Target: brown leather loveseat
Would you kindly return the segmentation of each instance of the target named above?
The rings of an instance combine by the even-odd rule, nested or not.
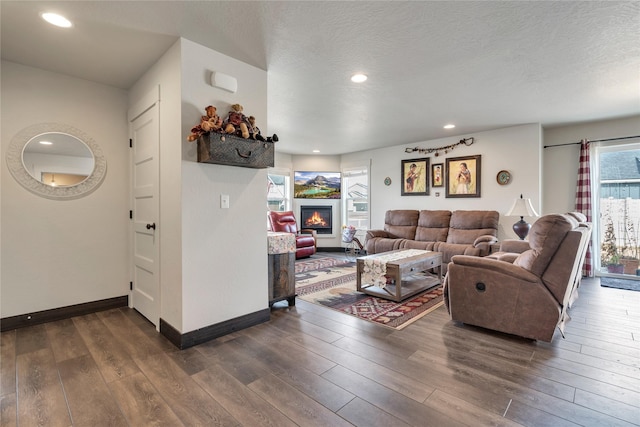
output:
[[[385,224],[383,230],[368,230],[366,240],[366,246],[367,254],[371,254],[400,249],[420,249],[441,252],[443,272],[446,272],[447,265],[454,255],[487,256],[490,252],[491,245],[497,242],[499,215],[498,211],[484,211],[458,210],[453,212],[445,210],[388,210],[385,215]]]

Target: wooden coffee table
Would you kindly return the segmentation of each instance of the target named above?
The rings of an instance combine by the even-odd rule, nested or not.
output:
[[[357,290],[366,294],[399,302],[442,283],[442,272],[441,268],[442,254],[438,252],[417,250],[397,250],[357,258]]]

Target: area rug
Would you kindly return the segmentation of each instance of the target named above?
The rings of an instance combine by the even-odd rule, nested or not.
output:
[[[300,260],[296,260],[295,265],[295,272],[296,274],[305,272],[309,271],[318,270],[335,266],[347,264],[350,262],[345,258],[347,257],[341,258],[335,257],[317,256]]]
[[[602,277],[600,281],[601,286],[605,287],[629,290],[636,291],[640,291],[640,281],[627,279],[623,279],[607,277]]]
[[[326,266],[316,270],[306,271],[295,274],[296,290],[297,295],[301,296],[313,293],[337,286],[342,285],[351,281],[355,283],[356,275],[356,268],[355,263],[348,263],[346,262],[341,265]]]
[[[398,330],[403,328],[443,305],[442,286],[439,285],[400,303],[367,295],[356,291],[356,267],[352,264],[347,264],[304,273],[296,275],[296,291],[299,299],[325,307],[360,318],[367,321]]]

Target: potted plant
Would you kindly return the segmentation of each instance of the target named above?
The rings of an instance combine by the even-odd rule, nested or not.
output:
[[[638,238],[633,221],[629,215],[627,206],[625,203],[625,210],[624,214],[625,220],[624,232],[625,244],[620,261],[624,266],[624,274],[635,275],[637,274],[639,263],[640,265],[640,260],[638,244]]]
[[[623,265],[620,261],[619,255],[615,254],[610,259],[606,266],[608,272],[613,273],[620,274],[624,274],[624,263]]]
[[[601,263],[602,267],[606,267],[608,272],[622,274],[624,271],[624,266],[620,262],[620,257],[617,246],[613,222],[610,216],[607,215],[604,235],[601,247]]]
[[[633,248],[627,247],[623,247],[622,254],[619,259],[619,263],[623,265],[623,273],[630,275],[636,275],[636,273],[640,264],[638,257],[634,252]]]

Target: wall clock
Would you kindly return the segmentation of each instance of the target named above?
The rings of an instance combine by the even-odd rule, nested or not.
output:
[[[507,184],[511,181],[511,175],[509,171],[505,170],[501,170],[497,175],[496,177],[498,184],[502,185],[506,185]]]
[[[391,185],[391,181],[392,182],[390,177],[386,177],[384,180],[384,184],[387,186]]]

